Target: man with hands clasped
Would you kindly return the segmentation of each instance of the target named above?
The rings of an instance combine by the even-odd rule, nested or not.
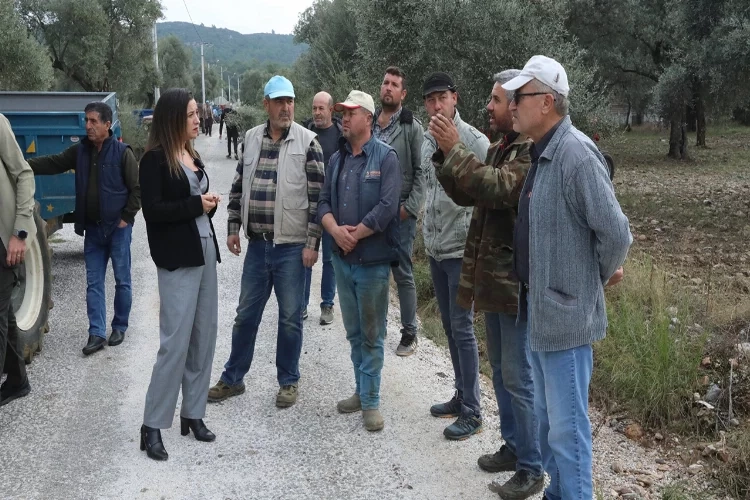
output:
[[[398,215],[402,178],[397,156],[393,148],[372,136],[371,128],[375,109],[372,96],[354,89],[345,101],[337,104],[335,110],[343,113],[343,136],[345,140],[330,158],[330,175],[326,179],[320,199],[319,217],[324,227],[333,237],[333,261],[343,321],[350,347],[355,379],[355,391],[352,396],[339,402],[336,407],[341,414],[362,411],[364,428],[369,431],[380,431],[385,425],[379,410],[380,381],[384,358],[384,344],[388,304],[390,268],[398,265],[399,225]]]

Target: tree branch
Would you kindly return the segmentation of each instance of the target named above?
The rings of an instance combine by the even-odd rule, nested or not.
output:
[[[630,73],[639,75],[649,79],[657,83],[659,79],[657,75],[647,72],[636,69],[631,69],[625,68],[619,65],[615,65],[615,68],[619,70],[624,73]]]

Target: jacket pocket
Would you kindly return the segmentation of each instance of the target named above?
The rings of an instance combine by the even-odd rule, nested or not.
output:
[[[569,307],[578,307],[578,298],[574,296],[556,290],[548,287],[544,291],[544,295],[545,297],[562,306]]]

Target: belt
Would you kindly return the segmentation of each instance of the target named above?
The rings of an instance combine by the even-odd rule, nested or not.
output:
[[[250,239],[252,240],[257,239],[261,239],[268,242],[272,242],[274,239],[274,233],[272,232],[257,233],[253,232],[254,233],[250,233]]]

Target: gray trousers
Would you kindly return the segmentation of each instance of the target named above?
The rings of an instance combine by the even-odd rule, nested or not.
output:
[[[148,427],[163,429],[171,427],[180,387],[182,388],[183,399],[180,415],[186,418],[197,419],[204,418],[217,333],[218,315],[218,302],[216,260],[216,251],[212,238],[201,238],[206,265],[199,267],[180,268],[172,271],[157,267],[158,284],[160,297],[160,346],[146,397],[143,423]]]

